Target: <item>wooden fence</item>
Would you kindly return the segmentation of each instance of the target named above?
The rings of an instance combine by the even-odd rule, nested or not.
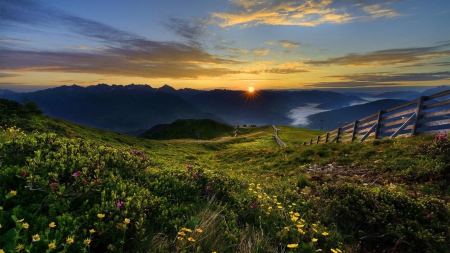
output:
[[[450,98],[435,100],[445,96],[450,95],[450,89],[430,96],[422,96],[418,99],[390,109],[380,111],[374,114],[347,124],[339,128],[310,140],[309,145],[322,143],[335,142],[352,142],[356,140],[362,142],[367,139],[406,137],[424,134],[434,134],[450,132]],[[304,145],[309,144],[305,142]]]
[[[272,125],[272,126],[274,130],[274,138],[281,148],[282,147],[287,147],[287,145],[282,142],[281,139],[280,140],[277,134],[278,129],[277,129],[275,125]]]

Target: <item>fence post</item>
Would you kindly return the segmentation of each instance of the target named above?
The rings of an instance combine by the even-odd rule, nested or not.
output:
[[[320,135],[318,136],[317,137],[316,144],[319,144],[320,139]]]
[[[337,130],[336,143],[340,142],[339,141],[340,133],[341,129],[340,126]]]
[[[358,121],[357,119],[354,123],[352,134],[351,142],[353,142],[355,138],[356,130],[358,122]]]
[[[327,143],[329,138],[329,132],[327,132],[326,135],[325,139],[325,143]]]
[[[417,130],[419,121],[420,119],[422,109],[425,98],[424,96],[420,96],[418,100],[417,106],[415,111],[415,115],[416,115],[415,119],[413,123],[411,131],[410,136],[412,136],[416,135]]]
[[[309,144],[311,147],[313,139],[310,139],[310,142]]]
[[[379,134],[379,131],[381,127],[382,115],[384,112],[384,110],[379,110],[377,120],[377,125],[375,129],[374,138],[375,139],[377,139]]]

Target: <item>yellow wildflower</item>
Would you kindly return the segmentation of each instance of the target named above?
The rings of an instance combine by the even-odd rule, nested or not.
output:
[[[11,196],[13,196],[17,195],[17,191],[11,190],[10,193]]]
[[[293,214],[295,215],[293,216],[299,217],[301,215],[297,212]]]
[[[20,251],[24,249],[26,247],[22,244],[19,244],[16,248],[17,251]]]
[[[2,225],[0,223],[0,228],[2,228]],[[0,253],[1,253],[1,252],[0,251]]]
[[[203,230],[199,228],[198,229],[197,227],[196,232],[201,233],[203,232]]]
[[[317,233],[318,233],[318,232],[314,227],[312,230]]]
[[[177,240],[179,240],[180,241],[184,239],[183,237],[179,236],[178,235]]]
[[[179,234],[177,235],[183,236],[187,235],[182,231],[177,233]]]
[[[130,219],[126,218],[125,218],[124,222],[125,224],[129,224],[130,223]]]
[[[24,220],[25,219],[21,219],[17,221],[20,223],[24,221]]]
[[[323,231],[322,235],[326,236],[330,234],[328,232],[324,232]]]
[[[29,224],[27,223],[23,223],[22,226],[22,228],[28,229],[29,228]]]
[[[99,213],[98,215],[97,213],[97,217],[101,219],[105,217],[105,214],[103,214]]]
[[[303,228],[304,226],[304,224],[297,224],[297,226],[296,224],[297,228]]]
[[[91,239],[88,238],[84,240],[83,243],[83,244],[88,245],[91,243]]]
[[[74,239],[73,238],[69,236],[66,240],[66,241],[68,244],[72,244],[74,241]]]
[[[196,240],[194,238],[190,237],[188,239],[189,242],[195,242]]]
[[[55,242],[51,242],[53,243],[48,244],[49,249],[53,250],[54,248],[55,250],[56,246]]]
[[[113,251],[115,247],[114,245],[110,244],[107,246],[107,249]]]
[[[91,235],[92,234],[96,232],[94,229],[90,229],[89,231]]]
[[[290,248],[297,248],[298,246],[298,244],[288,244],[287,247]]]
[[[56,226],[55,222],[51,222],[49,225],[50,228],[55,228]]]
[[[336,248],[336,251],[340,253],[342,253],[342,251],[340,249]]]
[[[313,238],[310,240],[314,243],[318,241],[318,239],[317,238]]]
[[[40,237],[39,234],[36,234],[32,236],[32,241],[35,242],[40,241]]]
[[[332,251],[330,252],[337,253],[339,252],[331,248],[330,250]]]
[[[315,224],[312,224],[313,227],[317,227],[317,224],[313,223]]]
[[[292,211],[290,211],[289,214],[292,215],[295,213]]]
[[[304,235],[306,233],[301,229],[299,227],[298,231],[299,233]]]
[[[285,230],[289,231],[289,227],[284,227],[284,231]]]
[[[187,228],[183,228],[180,230],[191,233],[192,231],[192,230]]]
[[[298,217],[295,217],[295,216],[290,219],[294,222],[298,220]]]
[[[3,249],[0,249],[0,253],[5,253]]]
[[[284,207],[280,206],[277,206],[278,209],[282,209]]]

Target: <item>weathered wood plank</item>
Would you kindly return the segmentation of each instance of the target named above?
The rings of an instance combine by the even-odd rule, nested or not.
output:
[[[371,126],[375,123],[377,123],[377,119],[374,119],[374,120],[361,124],[358,125],[358,128],[362,128],[367,126]]]
[[[375,128],[376,130],[377,123],[375,123],[362,137],[360,140],[360,142],[363,142],[370,134]]]
[[[448,105],[450,104],[450,100],[446,100],[436,103],[423,106],[423,110],[425,110],[429,109],[443,106]]]
[[[341,133],[352,133],[353,132],[353,128],[348,128],[350,129],[341,130]]]
[[[443,120],[434,121],[430,122],[420,123],[418,125],[419,128],[423,127],[434,126],[445,125],[450,124],[450,119],[445,119]]]
[[[414,100],[410,102],[400,105],[396,107],[391,108],[384,111],[386,112],[383,113],[387,113],[395,111],[415,104],[419,101],[417,100],[418,99]]]
[[[388,116],[382,118],[383,122],[385,120],[387,120],[399,117],[406,115],[410,116],[411,114],[415,112],[416,108],[412,108],[412,109],[402,111]]]
[[[402,124],[407,121],[407,118],[404,118],[394,121],[386,123],[381,124],[381,127],[387,127],[395,125]]]
[[[434,94],[427,97],[426,100],[429,100],[437,98],[448,95],[450,95],[450,89],[439,93]]]
[[[374,118],[378,116],[378,113],[374,113],[376,114],[373,114],[359,120],[359,122],[362,122],[368,120],[372,118]]]
[[[380,131],[380,134],[384,134],[393,133],[398,130],[395,128],[391,128],[389,129],[385,129]],[[410,130],[412,129],[412,125],[409,125],[402,130]]]
[[[434,117],[442,116],[446,116],[446,115],[450,116],[450,109],[445,109],[447,110],[437,111],[439,112],[427,113],[423,113],[422,112],[421,119],[426,119]]]

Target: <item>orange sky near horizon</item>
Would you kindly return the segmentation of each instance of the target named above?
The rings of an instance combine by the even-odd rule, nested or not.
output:
[[[130,3],[116,0],[109,1],[107,5],[90,1],[8,1],[0,1],[0,7],[3,11],[0,20],[0,89],[9,89],[17,91],[29,91],[56,86],[77,84],[83,87],[100,83],[113,84],[147,84],[156,88],[167,84],[177,89],[190,88],[205,90],[218,89],[246,90],[251,86],[258,90],[265,89],[363,89],[368,88],[381,90],[397,88],[448,85],[450,77],[450,6],[446,0],[427,2],[418,0],[396,1],[385,0],[379,1],[293,0],[267,1],[239,0],[229,1],[224,0],[211,2],[202,0],[186,2],[181,0]]]

